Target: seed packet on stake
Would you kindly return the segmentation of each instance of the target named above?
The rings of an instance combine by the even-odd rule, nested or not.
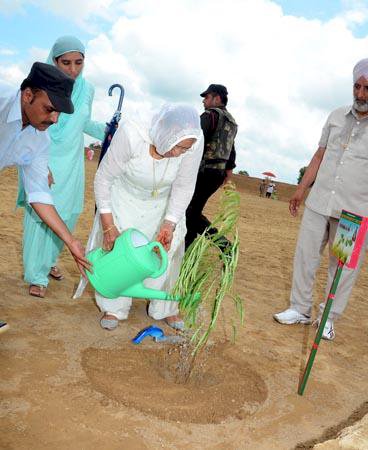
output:
[[[356,268],[361,250],[363,246],[368,227],[368,218],[354,214],[350,212],[343,210],[341,214],[332,248],[333,254],[347,267],[352,269]]]
[[[368,218],[351,213],[347,211],[343,210],[341,214],[332,248],[332,252],[337,257],[338,261],[337,267],[329,293],[327,297],[324,309],[320,319],[318,328],[306,366],[298,388],[298,394],[303,395],[314,361],[327,319],[329,315],[344,266],[351,269],[356,269],[360,253],[364,243],[368,225]]]

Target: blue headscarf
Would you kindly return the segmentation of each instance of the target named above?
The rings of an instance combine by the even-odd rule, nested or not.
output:
[[[78,113],[78,109],[83,103],[86,92],[86,83],[81,72],[76,79],[74,85],[72,95],[72,100],[75,110],[73,114],[69,114],[61,113],[57,123],[53,125],[49,128],[49,134],[54,142],[60,142],[63,138],[63,134],[68,132],[68,125],[73,122],[73,116]],[[81,53],[84,57],[85,53],[85,48],[80,40],[73,36],[62,36],[56,40],[49,54],[46,63],[57,66],[56,65],[55,57],[56,58],[66,53],[75,51]]]

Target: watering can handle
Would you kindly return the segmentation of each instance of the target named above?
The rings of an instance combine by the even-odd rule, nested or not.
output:
[[[152,250],[156,247],[160,248],[159,249],[162,261],[161,262],[161,267],[155,272],[151,275],[150,274],[150,278],[157,278],[163,274],[166,271],[168,263],[168,258],[167,253],[162,244],[156,241],[154,241],[148,244],[148,246],[149,250],[154,251]]]

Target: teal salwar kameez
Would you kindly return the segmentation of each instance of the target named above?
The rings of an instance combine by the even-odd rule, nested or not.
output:
[[[55,184],[52,185],[51,190],[55,206],[59,214],[72,233],[84,206],[84,190],[85,182],[84,133],[102,141],[104,135],[105,124],[95,122],[91,120],[91,112],[94,93],[94,88],[80,74],[75,81],[72,95],[72,99],[75,109],[73,114],[69,115],[61,113],[57,124],[53,125],[49,128],[49,134],[51,141],[49,152],[49,167],[52,173]],[[48,277],[51,267],[55,265],[64,243],[44,224],[30,206],[26,204],[24,219],[23,249],[24,278],[27,283],[44,286],[48,286]],[[54,63],[54,58],[69,52],[78,51],[84,55],[84,48],[78,39],[68,36],[57,40],[52,49],[47,62]]]
[[[48,286],[48,275],[52,266],[55,266],[59,255],[63,248],[64,242],[59,239],[46,224],[41,221],[31,207],[28,204],[25,209],[24,221],[23,250],[24,278],[27,283],[37,285]],[[70,218],[64,221],[70,231],[73,231],[80,214],[73,214]]]

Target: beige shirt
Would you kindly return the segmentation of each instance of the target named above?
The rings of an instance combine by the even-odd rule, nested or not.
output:
[[[350,106],[339,108],[331,113],[323,129],[319,145],[326,149],[314,184],[306,201],[306,206],[320,214],[332,217],[339,218],[341,213],[342,209],[364,216],[368,216],[368,117],[360,118]]]

